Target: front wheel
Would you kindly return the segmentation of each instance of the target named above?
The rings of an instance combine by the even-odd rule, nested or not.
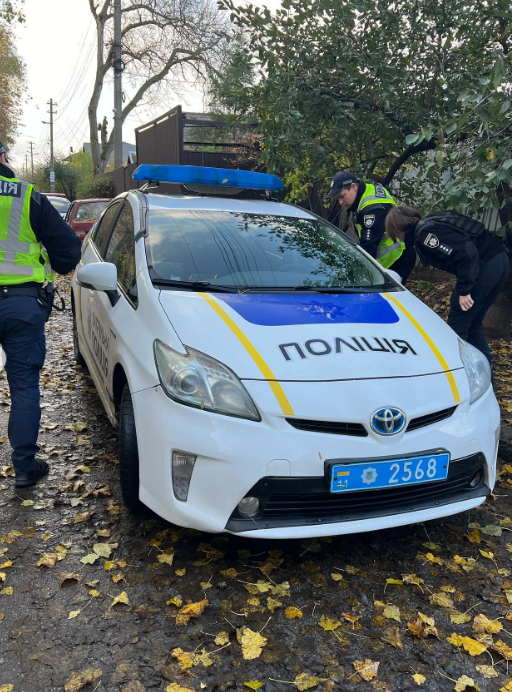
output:
[[[139,499],[139,462],[135,419],[132,399],[128,385],[126,383],[123,390],[120,406],[119,419],[118,454],[120,483],[124,504],[131,510],[135,512],[140,512],[143,506]]]

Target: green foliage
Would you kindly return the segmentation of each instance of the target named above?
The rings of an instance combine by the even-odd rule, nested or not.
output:
[[[331,0],[286,0],[273,16],[267,8],[235,5],[234,0],[218,0],[229,13],[238,31],[243,33],[259,78],[239,88],[237,105],[240,113],[257,116],[264,142],[263,157],[270,171],[285,172],[293,200],[317,183],[324,192],[333,173],[343,167],[388,185],[397,181],[407,201],[448,203],[475,212],[504,201],[506,194],[497,192],[498,185],[510,185],[510,133],[511,125],[510,102],[512,79],[510,50],[512,19],[509,0],[490,0],[484,4],[468,0],[417,0],[414,4],[407,0],[347,0],[342,3]]]
[[[21,23],[25,21],[25,17],[22,11],[22,8],[24,4],[24,0],[0,0],[0,20],[8,23],[17,22]]]
[[[22,98],[26,87],[25,78],[25,66],[15,49],[13,33],[7,25],[0,23],[0,139],[7,148],[13,144],[17,134],[22,112]],[[0,8],[0,18],[2,13]]]
[[[81,199],[96,198],[111,198],[115,197],[114,181],[112,177],[104,177],[93,180],[86,181],[78,185],[77,190],[77,198]]]

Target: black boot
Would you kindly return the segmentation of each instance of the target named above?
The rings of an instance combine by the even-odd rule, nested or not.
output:
[[[49,473],[49,466],[47,462],[40,460],[35,460],[35,467],[32,471],[26,472],[16,473],[15,482],[15,487],[27,487],[35,484],[39,480],[44,477]]]

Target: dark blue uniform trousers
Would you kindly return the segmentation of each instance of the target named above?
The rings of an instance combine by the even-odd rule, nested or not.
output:
[[[473,307],[466,312],[461,309],[459,303],[459,296],[455,290],[452,294],[450,311],[447,322],[460,337],[480,350],[492,364],[491,353],[482,323],[486,313],[496,298],[498,294],[504,287],[507,281],[509,272],[509,261],[506,252],[501,252],[486,263],[481,269],[475,286],[470,295],[474,301]]]
[[[27,297],[0,298],[0,343],[5,355],[5,367],[11,395],[11,409],[8,427],[8,437],[13,450],[12,461],[16,473],[29,472],[35,468],[35,456],[39,449],[37,442],[41,412],[39,386],[39,373],[44,363],[46,350],[44,330],[46,311],[38,302],[36,298]]]

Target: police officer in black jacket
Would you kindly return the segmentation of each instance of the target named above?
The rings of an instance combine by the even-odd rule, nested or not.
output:
[[[29,183],[19,180],[6,164],[6,151],[0,142],[0,268],[0,344],[5,356],[5,367],[11,395],[11,409],[8,427],[9,440],[11,445],[16,487],[31,486],[48,473],[49,469],[47,462],[36,459],[40,414],[39,372],[44,363],[45,353],[44,324],[49,315],[45,300],[48,295],[43,288],[53,269],[62,275],[70,272],[80,260],[80,241],[44,195],[40,195]]]
[[[480,350],[491,361],[491,354],[482,323],[485,314],[505,285],[509,274],[509,259],[501,239],[493,235],[479,222],[454,212],[435,212],[422,218],[416,209],[403,205],[392,208],[386,219],[386,231],[390,237],[400,239],[408,246],[415,244],[418,254],[424,265],[430,265],[453,274],[458,278],[451,299],[451,306],[447,322],[460,337]]]

